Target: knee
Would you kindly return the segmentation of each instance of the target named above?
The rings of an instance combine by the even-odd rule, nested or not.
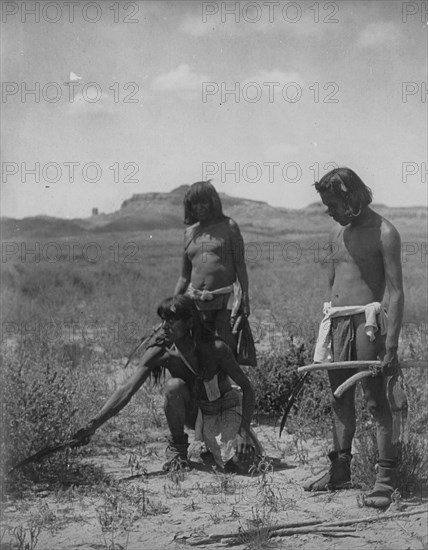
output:
[[[371,399],[367,401],[367,408],[369,412],[375,419],[381,416],[383,412],[383,407],[378,401]]]
[[[173,397],[178,397],[185,394],[187,392],[187,388],[186,384],[182,379],[178,378],[171,378],[166,382],[165,387],[165,398],[167,399]]]
[[[344,421],[351,422],[355,422],[355,408],[353,399],[346,399],[346,396],[340,398],[332,398],[331,405],[335,415]]]

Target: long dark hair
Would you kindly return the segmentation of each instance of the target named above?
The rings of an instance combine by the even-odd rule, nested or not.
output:
[[[175,295],[177,296],[165,298],[159,305],[157,309],[157,313],[160,318],[167,321],[171,319],[184,320],[192,319],[193,320],[192,324],[191,335],[196,345],[197,350],[197,344],[203,342],[211,342],[218,338],[214,332],[208,327],[202,323],[194,302],[189,296],[185,295]]]
[[[201,353],[201,344],[213,343],[220,338],[208,327],[205,326],[201,321],[193,300],[189,296],[183,295],[176,295],[178,296],[165,298],[159,305],[157,309],[157,313],[161,319],[167,321],[172,319],[183,320],[193,319],[192,327],[189,331],[195,345],[195,351],[199,365],[203,365],[206,360]],[[166,374],[164,366],[157,366],[151,372],[155,385],[159,382],[162,376]],[[156,341],[151,345],[166,345],[162,337]]]
[[[200,181],[192,184],[186,193],[183,203],[184,203],[184,223],[187,225],[192,225],[198,221],[193,215],[191,206],[198,202],[208,202],[211,216],[214,219],[220,219],[224,217],[221,200],[214,186],[212,185],[210,180],[206,181]]]
[[[344,203],[348,208],[349,213],[355,215],[372,202],[372,191],[353,170],[345,167],[341,167],[332,170],[322,177],[320,181],[314,184],[315,188],[320,194],[325,193],[330,193],[342,199]]]
[[[188,296],[182,295],[176,295],[178,296],[165,298],[159,305],[157,309],[157,313],[160,318],[167,321],[171,319],[175,319],[186,320],[195,317],[195,308],[192,300]]]

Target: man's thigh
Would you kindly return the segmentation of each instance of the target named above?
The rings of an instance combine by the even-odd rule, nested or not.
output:
[[[334,370],[333,369],[328,371],[328,374],[332,391],[334,393],[335,390],[349,378],[358,372],[358,369],[344,368]]]
[[[361,382],[365,398],[367,402],[372,404],[379,405],[383,403],[386,399],[386,377],[382,376],[377,376],[373,377],[369,377],[362,380]]]
[[[225,308],[220,309],[206,310],[199,310],[199,313],[203,321],[208,322],[220,324],[225,321],[229,320],[230,324],[230,317],[231,311]]]
[[[215,323],[216,327],[220,334],[223,333],[227,333],[231,332],[231,310],[225,309],[216,311]]]
[[[167,383],[167,390],[168,386],[177,390],[178,390],[181,396],[184,401],[185,417],[185,425],[190,428],[194,429],[198,412],[198,407],[195,399],[189,386],[182,379],[176,378],[171,378]]]
[[[380,331],[376,331],[374,340],[370,342],[370,339],[366,332],[365,325],[365,313],[354,316],[355,340],[355,359],[362,360],[375,360],[384,355],[384,344],[385,338],[380,333]]]

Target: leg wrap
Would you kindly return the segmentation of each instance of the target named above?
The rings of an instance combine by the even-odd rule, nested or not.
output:
[[[181,441],[174,440],[174,438],[170,438],[169,443],[166,449],[166,455],[168,459],[166,463],[162,466],[164,471],[172,471],[181,469],[189,466],[187,455],[187,450],[189,446],[188,439],[188,435],[184,433],[184,437],[179,440]]]
[[[377,472],[375,484],[372,490],[368,494],[364,495],[363,500],[365,506],[377,508],[384,508],[390,505],[392,501],[391,497],[397,486],[397,468],[392,468],[384,467],[379,464],[376,465]],[[387,461],[391,463],[396,461]],[[386,462],[385,460],[380,462]]]
[[[346,489],[351,487],[351,471],[350,466],[352,458],[351,452],[347,450],[342,452],[332,451],[328,456],[331,462],[329,470],[320,477],[310,480],[304,486],[305,491],[329,491],[341,489]]]

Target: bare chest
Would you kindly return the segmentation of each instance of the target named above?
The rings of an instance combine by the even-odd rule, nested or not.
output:
[[[337,264],[343,263],[360,265],[365,263],[370,264],[374,262],[382,262],[381,246],[380,239],[380,233],[369,228],[367,229],[361,229],[347,230],[346,228],[330,246],[330,260]]]
[[[184,370],[191,377],[203,380],[211,380],[217,373],[218,375],[220,369],[218,363],[215,358],[207,355],[202,365],[195,354],[189,353],[184,354],[176,347],[174,346],[168,350],[170,369],[171,374],[175,373],[171,371],[178,371],[182,372]]]
[[[210,257],[214,256],[221,257],[225,257],[231,246],[229,236],[224,227],[213,227],[212,228],[200,229],[194,233],[187,246],[187,254],[190,259],[203,256],[208,261]]]

